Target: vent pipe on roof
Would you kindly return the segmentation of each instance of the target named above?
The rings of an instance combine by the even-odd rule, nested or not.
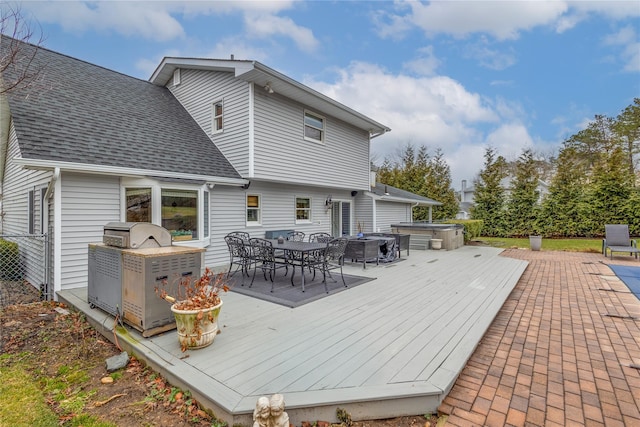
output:
[[[234,60],[234,54],[231,54],[230,57],[231,60]]]

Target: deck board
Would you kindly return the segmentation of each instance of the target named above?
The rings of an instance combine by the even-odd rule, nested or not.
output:
[[[199,401],[215,410],[217,416],[229,423],[251,424],[251,415],[257,396],[283,393],[287,402],[287,411],[295,424],[308,419],[334,419],[336,406],[343,407],[358,418],[423,414],[436,409],[526,267],[526,262],[499,256],[499,249],[466,246],[452,251],[412,251],[403,261],[391,264],[369,265],[363,270],[361,264],[345,265],[345,274],[364,275],[375,280],[296,308],[289,308],[232,292],[223,296],[224,304],[219,320],[221,331],[210,348],[189,352],[186,359],[180,350],[174,331],[144,339],[133,330],[127,332],[133,339],[121,339],[139,355],[180,387],[192,390]],[[87,307],[86,290],[62,291],[60,297],[83,311],[88,311],[94,323],[102,325],[101,331],[110,339],[110,317]]]

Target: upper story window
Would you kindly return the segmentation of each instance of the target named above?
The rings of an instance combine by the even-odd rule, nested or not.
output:
[[[170,232],[174,241],[201,241],[209,237],[210,228],[208,223],[210,216],[208,210],[209,206],[209,194],[205,186],[193,185],[175,185],[148,179],[135,180],[131,179],[126,182],[124,189],[124,205],[126,210],[123,216],[126,222],[148,222],[162,226]]]
[[[318,115],[305,110],[304,115],[304,136],[305,140],[309,140],[317,142],[324,142],[325,125],[325,121],[324,117]]]
[[[223,115],[224,109],[223,102],[224,101],[220,100],[213,103],[212,120],[212,133],[221,133],[223,130]]]
[[[296,197],[295,202],[295,208],[296,222],[311,222],[311,199],[307,197]]]
[[[247,225],[260,225],[261,221],[261,203],[260,196],[253,194],[249,194],[246,199]]]

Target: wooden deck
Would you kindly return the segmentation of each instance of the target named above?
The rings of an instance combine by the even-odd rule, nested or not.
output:
[[[283,393],[291,422],[298,426],[303,421],[321,420],[336,421],[336,408],[345,408],[355,421],[435,412],[527,266],[528,262],[499,256],[501,249],[465,246],[452,251],[412,251],[403,261],[387,265],[370,265],[364,270],[361,264],[345,265],[345,273],[373,277],[377,279],[354,288],[293,309],[234,293],[225,294],[220,321],[221,332],[209,348],[181,353],[174,330],[147,339],[131,328],[117,328],[118,342],[123,349],[143,360],[176,386],[190,390],[197,400],[231,425],[237,423],[252,424],[252,413],[259,396]],[[91,322],[112,341],[114,318],[99,309],[90,309],[87,302],[87,288],[59,292],[59,299],[86,313]]]

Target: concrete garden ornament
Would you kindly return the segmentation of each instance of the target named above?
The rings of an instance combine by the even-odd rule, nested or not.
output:
[[[253,416],[254,422],[253,427],[289,427],[290,425],[288,414],[284,410],[284,397],[280,394],[273,394],[270,399],[265,396],[260,397],[257,401]]]

